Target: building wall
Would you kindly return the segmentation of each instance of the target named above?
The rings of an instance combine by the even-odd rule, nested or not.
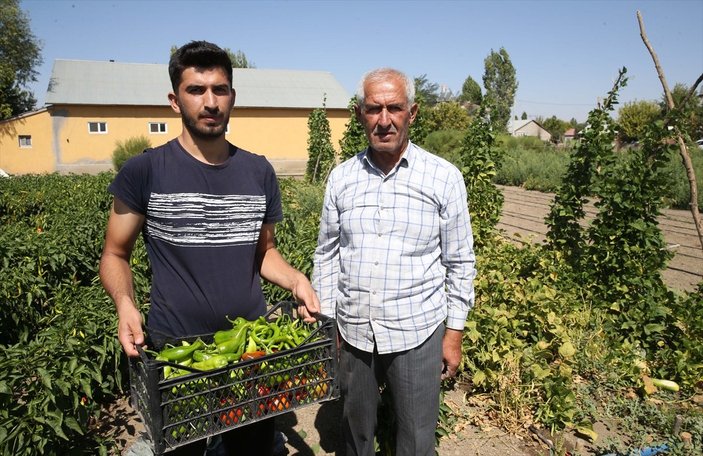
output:
[[[12,174],[23,173],[46,173],[54,170],[56,163],[52,153],[50,137],[47,133],[51,130],[50,117],[44,109],[9,121],[0,122],[0,169]],[[31,147],[19,147],[19,135],[31,136]]]
[[[542,128],[534,122],[530,122],[518,129],[513,133],[513,136],[533,136],[538,138],[544,141],[551,141],[551,134],[547,131]]]
[[[118,141],[139,136],[146,136],[153,146],[158,146],[181,134],[181,118],[168,107],[56,105],[32,114],[0,123],[0,168],[11,174],[58,172],[96,172],[112,169],[111,155]],[[307,159],[308,119],[311,109],[283,109],[239,108],[235,107],[230,119],[227,139],[238,146],[267,157],[279,173],[285,175],[299,175],[303,173]],[[338,149],[349,115],[346,109],[327,110],[333,146]],[[107,131],[103,133],[90,133],[89,122],[105,122]],[[18,135],[32,135],[32,148],[19,148]],[[148,127],[151,122],[166,124],[166,133],[151,133]]]

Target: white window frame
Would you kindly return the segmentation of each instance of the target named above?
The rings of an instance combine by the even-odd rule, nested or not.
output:
[[[167,134],[168,132],[168,124],[165,122],[149,122],[148,125],[148,133],[151,134]],[[156,127],[157,131],[153,131],[153,127]]]
[[[88,122],[88,130],[89,134],[107,134],[108,132],[107,126],[107,122],[103,121],[90,121],[92,122]],[[96,125],[97,131],[92,131],[91,127]]]
[[[18,135],[18,143],[20,148],[32,148],[32,139],[31,135]]]

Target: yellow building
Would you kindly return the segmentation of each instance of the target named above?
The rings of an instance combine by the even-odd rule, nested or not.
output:
[[[169,107],[167,95],[171,90],[166,64],[141,64],[95,61],[55,60],[45,104],[42,109],[0,122],[0,169],[10,174],[45,173],[90,173],[112,169],[112,154],[118,141],[141,136],[148,138],[152,146],[158,146],[179,135],[181,131],[181,118]],[[279,175],[303,175],[307,161],[308,117],[313,109],[325,106],[331,130],[331,142],[337,150],[349,117],[348,104],[351,97],[329,72],[312,71],[235,69],[233,75],[236,98],[227,133],[228,140],[239,147],[267,157]]]

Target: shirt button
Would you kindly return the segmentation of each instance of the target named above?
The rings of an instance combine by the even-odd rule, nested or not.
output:
[[[372,291],[372,295],[376,295],[376,291]]]
[[[378,266],[379,264],[378,260],[377,262],[376,260],[374,263],[375,266]]]

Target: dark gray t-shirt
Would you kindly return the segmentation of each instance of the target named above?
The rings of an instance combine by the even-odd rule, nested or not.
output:
[[[147,319],[148,328],[179,337],[210,333],[230,326],[226,318],[241,316],[252,320],[266,312],[256,255],[256,248],[262,224],[282,221],[281,197],[274,170],[265,158],[230,145],[230,156],[224,164],[210,166],[195,159],[175,139],[162,146],[152,149],[127,161],[109,187],[109,191],[135,211],[146,216],[143,233],[152,271],[151,307]]]

